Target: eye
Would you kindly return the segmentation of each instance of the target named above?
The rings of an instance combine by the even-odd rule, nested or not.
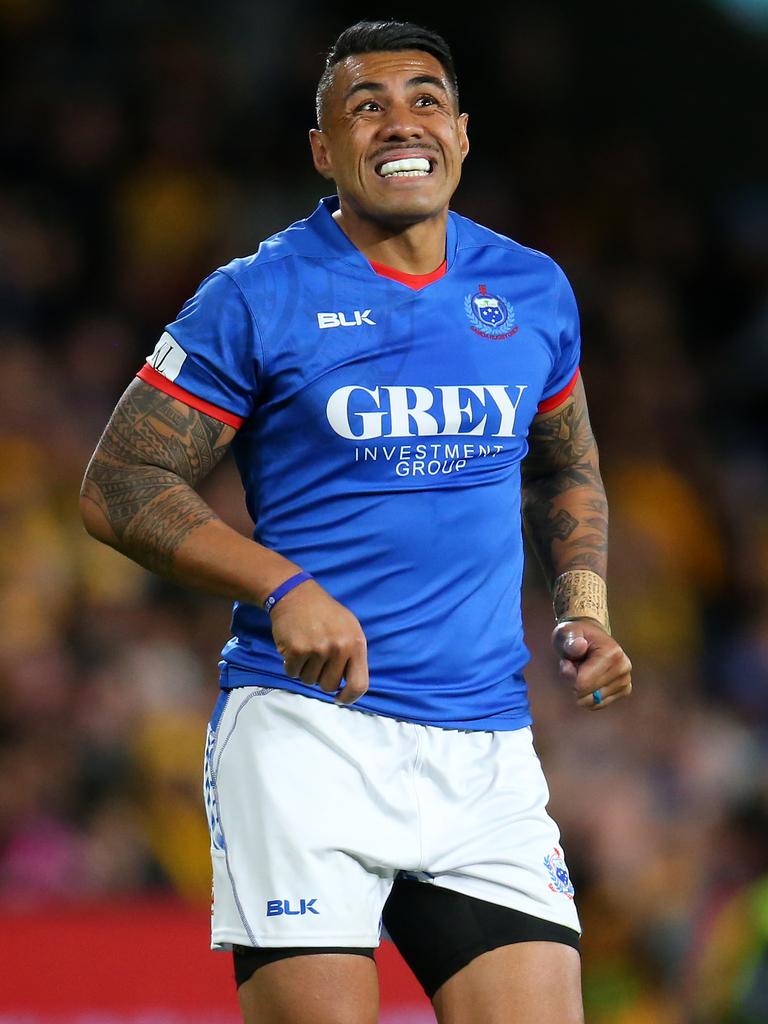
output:
[[[439,102],[436,97],[430,94],[424,94],[419,96],[416,102],[416,106],[420,106],[439,105]]]
[[[378,102],[372,99],[360,103],[355,109],[355,112],[366,111],[366,112],[381,109],[381,108]]]

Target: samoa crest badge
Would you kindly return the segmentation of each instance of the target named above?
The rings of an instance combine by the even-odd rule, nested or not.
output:
[[[519,328],[515,324],[514,308],[506,298],[489,292],[484,284],[480,284],[477,293],[465,297],[464,306],[472,331],[480,336],[496,340],[502,340],[515,334]]]
[[[556,846],[552,853],[547,855],[543,860],[551,879],[548,888],[554,892],[561,893],[573,901],[574,895],[574,887],[572,883],[561,851]]]

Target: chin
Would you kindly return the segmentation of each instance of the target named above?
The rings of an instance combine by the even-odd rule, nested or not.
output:
[[[395,201],[384,203],[370,209],[371,218],[381,222],[403,226],[431,219],[440,214],[448,203],[436,204],[434,198],[411,196],[407,197],[401,197]]]

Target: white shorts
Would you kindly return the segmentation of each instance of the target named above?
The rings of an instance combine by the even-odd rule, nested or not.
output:
[[[207,733],[204,789],[210,829],[213,871],[212,949],[231,949],[233,944],[258,947],[325,946],[375,947],[379,945],[382,909],[397,873],[403,872],[421,880],[581,931],[557,827],[545,810],[549,794],[529,728],[506,732],[450,730],[399,721],[276,689],[241,687],[222,694]]]

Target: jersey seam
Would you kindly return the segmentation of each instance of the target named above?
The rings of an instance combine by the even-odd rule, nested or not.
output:
[[[534,256],[541,258],[545,261],[556,265],[556,261],[552,257],[547,254],[523,245],[512,239],[508,239],[503,241],[479,241],[463,240],[458,243],[457,250],[462,250],[472,248],[480,248],[491,247],[505,249],[513,248]]]
[[[539,402],[545,401],[557,393],[567,383],[568,379],[558,387],[554,387],[548,395],[546,385],[558,365],[558,358],[562,350],[558,337],[556,337],[552,333],[552,346],[547,347],[548,354],[550,359],[550,368]],[[561,276],[564,276],[555,260],[550,259],[551,264],[554,271],[553,292],[554,290],[553,301],[555,309],[555,324],[559,323],[562,286]],[[558,353],[552,350],[556,348]]]
[[[235,277],[228,271],[221,268],[218,272],[224,276],[236,287],[249,314],[252,322],[261,355],[261,367],[257,363],[258,383],[258,387],[260,391],[263,384],[263,378],[267,370],[267,361],[265,348],[262,335],[253,309],[243,289]]]
[[[565,279],[565,274],[556,262],[552,260],[555,271],[556,301],[555,306],[556,315],[555,322],[559,324],[562,305],[563,293],[563,282]],[[568,384],[579,365],[578,358],[575,369],[571,368],[571,375],[561,384],[559,390],[556,386],[549,394],[543,393],[540,401],[545,401],[554,396]],[[557,338],[558,350],[558,356],[562,356],[562,346]],[[552,373],[558,365],[558,359],[553,358]]]
[[[279,261],[293,258],[298,259],[326,260],[330,261],[333,260],[345,263],[353,266],[357,264],[348,258],[337,253],[309,253],[293,251],[263,257],[263,258],[256,256],[254,263],[254,269],[259,269],[263,266]],[[225,275],[237,285],[237,281],[230,270],[220,268],[218,272]]]

